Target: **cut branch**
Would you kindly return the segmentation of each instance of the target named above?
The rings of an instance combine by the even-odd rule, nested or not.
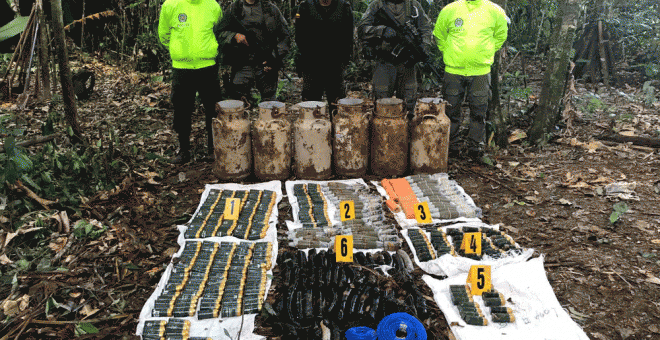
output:
[[[16,146],[21,147],[25,147],[34,145],[46,142],[53,140],[59,136],[57,135],[51,135],[47,136],[44,136],[38,137],[34,139],[17,143],[16,142]],[[2,153],[6,152],[4,146],[0,146],[0,153]]]
[[[28,197],[34,200],[47,210],[51,210],[50,209],[49,205],[54,204],[59,202],[57,201],[52,201],[44,199],[40,197],[35,193],[27,187],[19,180],[17,180],[15,185],[11,185],[12,189],[19,191],[23,191]]]
[[[617,134],[609,134],[607,135],[603,135],[597,136],[597,139],[602,140],[615,142],[620,143],[631,143],[635,145],[656,148],[660,148],[660,139],[658,138],[645,137],[635,136],[625,136]]]

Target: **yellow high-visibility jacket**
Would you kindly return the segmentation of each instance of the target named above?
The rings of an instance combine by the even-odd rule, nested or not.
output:
[[[215,0],[167,0],[162,4],[158,27],[158,33],[160,42],[169,49],[173,67],[183,69],[198,69],[214,65],[218,50],[218,43],[214,32],[214,28],[222,18],[222,9]]]
[[[502,8],[488,0],[459,0],[445,6],[441,11],[437,19],[433,33],[444,60],[446,72],[464,76],[478,76],[490,73],[491,66],[494,60],[494,54],[501,48],[507,37],[507,16]]]

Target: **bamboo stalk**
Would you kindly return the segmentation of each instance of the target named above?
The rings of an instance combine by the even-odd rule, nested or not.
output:
[[[32,16],[31,15],[26,26],[26,30],[24,30],[19,39],[19,41],[16,48],[13,53],[9,63],[7,64],[10,66],[15,60],[17,58],[20,51],[20,46],[22,46],[23,42],[25,39],[25,33],[28,28],[31,24],[32,20]],[[7,75],[10,71],[10,67],[9,66],[2,77],[6,79]]]

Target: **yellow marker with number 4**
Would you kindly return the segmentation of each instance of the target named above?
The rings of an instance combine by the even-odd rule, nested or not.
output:
[[[234,220],[238,219],[240,207],[241,200],[238,198],[228,198],[226,201],[225,205],[224,214],[223,218],[226,220]]]
[[[353,235],[339,235],[335,237],[335,246],[336,262],[353,262]]]
[[[482,246],[481,242],[482,240],[482,236],[481,232],[476,232],[472,233],[466,233],[464,234],[460,249],[465,250],[465,254],[473,254],[482,255]]]
[[[425,224],[432,223],[432,219],[430,211],[428,206],[428,202],[423,202],[416,204],[414,208],[415,217],[416,221],[420,224]]]
[[[467,279],[467,283],[470,285],[470,289],[472,294],[481,296],[484,291],[490,291],[492,286],[491,279],[491,266],[487,265],[474,265],[470,267]]]
[[[355,213],[354,202],[352,201],[341,201],[340,204],[340,218],[342,222],[351,220],[355,219]]]

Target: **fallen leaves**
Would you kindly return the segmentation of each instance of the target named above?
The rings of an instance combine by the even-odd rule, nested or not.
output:
[[[5,315],[12,317],[18,314],[29,306],[29,296],[26,294],[21,297],[15,300],[7,299],[2,304],[2,308]]]

